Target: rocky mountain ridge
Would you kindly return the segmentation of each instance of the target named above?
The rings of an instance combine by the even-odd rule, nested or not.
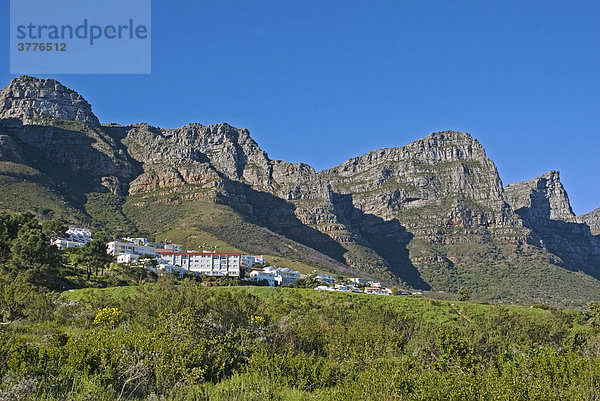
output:
[[[551,299],[556,303],[565,303],[555,291],[568,283],[585,287],[588,294],[600,293],[600,241],[590,230],[591,217],[575,217],[557,171],[552,171],[529,181],[504,186],[494,165],[479,142],[469,134],[452,131],[436,132],[402,147],[376,150],[346,161],[330,169],[319,172],[305,164],[270,159],[247,132],[224,123],[213,125],[190,124],[176,129],[164,129],[143,124],[101,126],[83,97],[55,81],[21,76],[0,93],[0,162],[6,191],[1,203],[40,211],[53,198],[51,213],[78,214],[78,218],[106,228],[112,223],[131,230],[149,230],[150,235],[186,233],[186,239],[193,242],[195,237],[212,238],[252,253],[260,253],[272,244],[252,243],[252,230],[258,230],[279,244],[276,252],[293,252],[294,258],[308,258],[315,267],[349,272],[427,290],[455,291],[464,284],[484,299],[514,301]],[[17,204],[10,199],[22,185],[29,185],[30,195]],[[529,294],[517,288],[528,273],[531,279]],[[542,289],[536,276],[542,273],[551,278]],[[165,224],[170,230],[153,224],[151,214]],[[212,224],[217,209],[223,221]],[[245,237],[238,236],[247,227],[252,227]],[[47,193],[42,203],[35,193]],[[500,280],[505,284],[499,289],[493,282]]]

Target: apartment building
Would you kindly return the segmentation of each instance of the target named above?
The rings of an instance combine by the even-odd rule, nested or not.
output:
[[[196,251],[175,251],[159,249],[157,251],[159,258],[159,264],[163,264],[181,267],[188,271],[211,276],[226,276],[239,277],[240,273],[240,265],[241,255],[237,253],[198,252]]]

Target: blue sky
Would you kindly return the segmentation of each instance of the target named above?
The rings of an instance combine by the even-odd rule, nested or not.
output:
[[[225,122],[248,129],[271,158],[305,162],[319,169],[329,168],[349,158],[377,148],[400,146],[434,131],[449,129],[465,131],[478,138],[497,165],[504,184],[532,178],[552,169],[559,170],[577,215],[600,206],[600,6],[598,0],[566,1],[545,0],[443,1],[394,0],[390,1],[314,1],[154,0],[152,11],[152,75],[59,75],[53,76],[88,99],[100,121],[124,123],[144,122],[163,127],[177,127],[190,122],[211,123]],[[1,7],[3,26],[0,53],[8,55],[8,0]],[[0,86],[5,86],[11,79],[6,55],[0,69]]]

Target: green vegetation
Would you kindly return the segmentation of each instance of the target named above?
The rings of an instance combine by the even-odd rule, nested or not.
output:
[[[122,206],[125,200],[122,196],[110,193],[100,193],[96,192],[87,194],[87,201],[85,205],[85,210],[94,221],[93,228],[102,230],[120,235],[128,234],[136,232],[136,226],[122,213]]]
[[[22,212],[32,212],[39,216],[53,218],[59,218],[64,220],[73,221],[84,219],[83,213],[67,205],[62,197],[58,193],[47,186],[49,179],[37,170],[25,165],[9,162],[0,162],[0,206],[4,209]]]
[[[41,222],[31,214],[1,213],[0,221],[0,400],[342,400],[473,400],[591,400],[600,397],[600,302],[590,302],[585,312],[538,304],[530,307],[491,305],[420,298],[324,292],[309,289],[233,286],[236,282],[227,278],[220,287],[206,287],[189,277],[179,280],[169,275],[157,279],[140,274],[148,271],[139,266],[108,266],[104,235],[98,232],[86,247],[61,252],[49,244],[49,236],[64,232],[66,226],[52,219]],[[105,288],[69,289],[59,294],[58,289],[76,286],[109,286]],[[463,299],[470,297],[470,290],[463,286],[458,295]]]
[[[598,307],[593,303],[587,313],[538,305],[534,307],[487,305],[406,297],[388,297],[320,292],[312,290],[260,287],[204,287],[192,280],[177,281],[168,276],[151,285],[67,291],[53,302],[24,303],[22,319],[0,326],[0,398],[9,399],[54,400],[341,400],[434,400],[573,400],[596,399],[600,394],[600,356],[597,351],[600,329],[597,323]]]

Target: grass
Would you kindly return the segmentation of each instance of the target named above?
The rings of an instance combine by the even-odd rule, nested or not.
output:
[[[322,307],[332,304],[337,304],[347,308],[349,314],[353,311],[385,310],[420,320],[424,322],[449,323],[472,319],[483,316],[491,311],[496,305],[469,302],[434,300],[427,298],[404,296],[382,296],[352,293],[331,292],[292,288],[247,286],[239,287],[205,287],[203,291],[230,292],[245,292],[255,295],[263,302],[292,302],[300,305],[305,303],[316,304]],[[96,298],[119,301],[135,296],[144,286],[152,286],[156,284],[146,284],[142,286],[135,286],[100,288],[91,288],[67,291],[61,294],[60,300],[64,302],[79,301]],[[507,310],[525,317],[533,319],[545,319],[550,317],[552,312],[548,310],[530,306],[510,305],[501,305]],[[566,309],[566,312],[576,314],[580,312]]]
[[[97,297],[102,296],[110,299],[121,300],[133,296],[140,291],[143,286],[124,286],[118,287],[96,288],[88,288],[64,291],[60,296],[59,300],[64,302],[75,301],[80,301],[90,297]],[[145,284],[149,286],[153,284]]]

